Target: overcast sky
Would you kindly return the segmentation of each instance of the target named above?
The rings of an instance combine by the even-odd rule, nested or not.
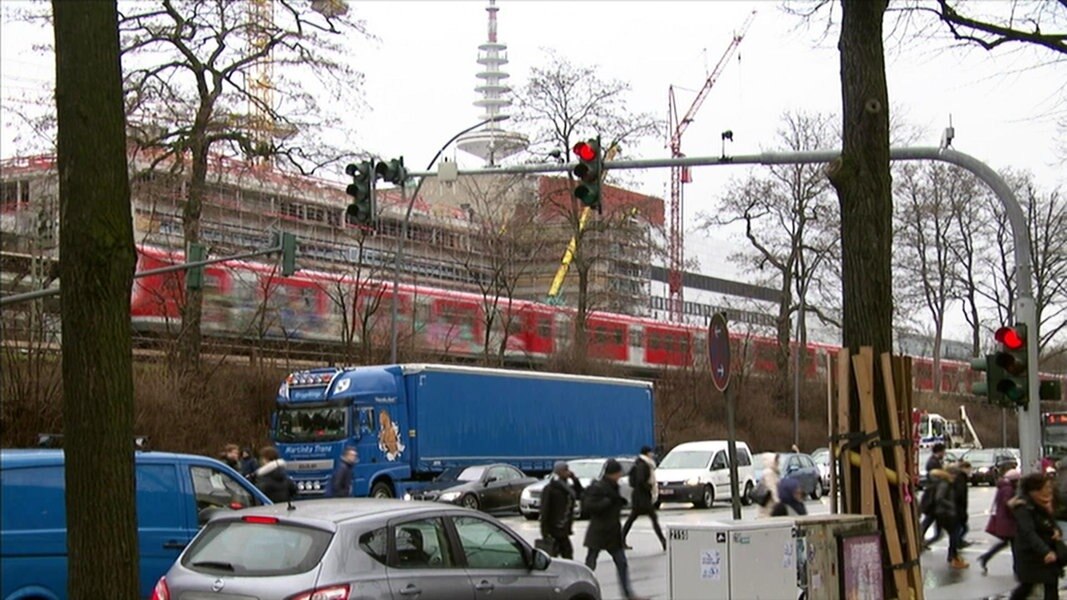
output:
[[[839,112],[840,90],[836,30],[823,37],[822,21],[808,28],[774,2],[684,2],[499,0],[499,39],[509,45],[511,84],[520,86],[531,67],[544,60],[544,49],[552,49],[575,62],[596,65],[604,77],[622,79],[632,84],[632,108],[666,116],[668,85],[696,90],[725,50],[734,31],[754,9],[758,14],[736,57],[723,74],[682,143],[687,155],[719,154],[721,130],[733,129],[735,141],[727,151],[738,154],[773,148],[780,115],[787,110]],[[946,39],[918,40],[913,37],[890,40],[887,59],[889,90],[894,116],[926,131],[922,144],[936,145],[950,116],[957,132],[954,146],[999,168],[1012,167],[1032,170],[1044,187],[1067,184],[1067,165],[1055,158],[1055,121],[1067,105],[1067,68],[1034,67],[1052,57],[1030,49],[994,52],[955,48]],[[474,107],[477,45],[486,39],[486,1],[441,1],[425,2],[391,1],[350,2],[354,13],[379,40],[352,44],[352,66],[365,73],[366,110],[356,115],[359,147],[383,156],[404,155],[409,167],[422,168],[446,139],[479,119],[480,111]],[[9,108],[24,89],[51,84],[53,57],[35,55],[29,45],[50,36],[50,32],[5,23],[0,48],[4,109],[0,152],[5,157],[17,154]],[[695,224],[697,212],[713,210],[731,178],[745,175],[742,166],[699,169],[686,190],[686,223]],[[741,277],[737,268],[724,260],[733,241],[728,234],[709,237],[688,235],[688,254],[699,258],[701,271],[717,276]],[[640,173],[639,191],[664,196],[668,170]],[[665,156],[664,140],[650,140],[641,147],[626,149],[631,157]],[[460,164],[477,165],[477,160],[455,152]],[[980,3],[985,11],[1008,3]],[[693,95],[682,93],[681,105],[687,106]]]

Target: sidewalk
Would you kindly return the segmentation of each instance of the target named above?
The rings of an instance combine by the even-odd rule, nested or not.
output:
[[[947,542],[942,541],[934,545],[932,549],[922,555],[925,596],[927,600],[1006,600],[1016,584],[1012,570],[1010,549],[1003,550],[989,563],[988,574],[984,575],[978,563],[978,557],[989,549],[992,538],[983,533],[972,533],[971,537],[975,543],[962,551],[963,558],[971,564],[970,568],[962,570],[951,569],[946,562]],[[1060,594],[1061,600],[1067,600],[1067,592],[1061,589]],[[1041,598],[1036,590],[1034,598]]]

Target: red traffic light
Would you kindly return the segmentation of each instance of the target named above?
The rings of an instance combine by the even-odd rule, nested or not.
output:
[[[573,147],[573,151],[578,158],[582,161],[591,161],[596,158],[597,152],[595,148],[590,144],[586,142],[579,142]]]
[[[1009,327],[1002,327],[995,332],[995,338],[998,343],[1002,344],[1009,350],[1016,351],[1021,349],[1025,346],[1025,342],[1023,334],[1015,328]]]

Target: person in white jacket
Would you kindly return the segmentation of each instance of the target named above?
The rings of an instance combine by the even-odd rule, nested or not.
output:
[[[758,507],[757,518],[770,517],[774,508],[779,502],[778,489],[781,478],[779,468],[779,457],[777,453],[766,457],[760,486],[764,488],[770,492],[770,497],[766,503]]]

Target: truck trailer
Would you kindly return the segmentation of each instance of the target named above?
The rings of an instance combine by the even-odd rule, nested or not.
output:
[[[549,473],[555,461],[586,457],[636,454],[643,445],[654,445],[654,405],[652,384],[646,381],[445,365],[405,364],[343,368],[320,368],[290,374],[280,386],[270,434],[303,498],[321,496],[345,447],[354,447],[358,453],[351,492],[353,496],[398,497],[418,490],[446,469],[492,463],[509,463],[534,476]]]

